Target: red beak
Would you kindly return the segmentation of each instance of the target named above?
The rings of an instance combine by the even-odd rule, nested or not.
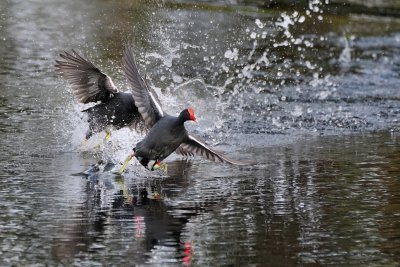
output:
[[[190,120],[194,121],[195,123],[196,121],[196,117],[195,117],[193,108],[189,107],[191,108],[188,108],[188,110],[190,117],[189,115]]]

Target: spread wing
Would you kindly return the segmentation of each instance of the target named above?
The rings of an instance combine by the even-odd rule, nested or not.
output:
[[[190,156],[199,155],[209,160],[219,162],[223,162],[235,165],[248,165],[252,163],[247,162],[243,162],[231,159],[227,157],[221,153],[216,151],[197,138],[191,135],[189,135],[187,140],[181,144],[175,152],[182,155],[186,156]]]
[[[160,118],[164,116],[164,112],[162,109],[161,104],[156,93],[148,84],[145,79],[143,79],[139,72],[134,56],[133,51],[131,47],[127,47],[124,52],[123,60],[123,69],[126,76],[131,86],[131,91],[137,107],[145,122],[146,128],[151,128]]]
[[[103,73],[88,60],[81,56],[76,51],[72,50],[72,53],[64,52],[60,54],[61,60],[56,60],[55,69],[69,84],[70,82],[74,94],[80,103],[84,103],[101,101],[102,102],[106,101],[112,93],[116,93],[117,91],[116,87],[109,76]]]

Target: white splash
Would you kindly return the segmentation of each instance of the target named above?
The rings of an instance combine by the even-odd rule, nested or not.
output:
[[[298,117],[302,115],[303,113],[302,107],[298,105],[296,105],[294,109],[291,113],[293,116]]]
[[[172,79],[174,83],[178,83],[178,84],[183,82],[183,78],[181,76],[174,74],[172,75]]]
[[[284,31],[285,36],[288,38],[290,38],[292,36],[289,30],[289,26],[292,25],[294,25],[294,22],[291,17],[284,12],[284,13],[281,14],[281,21],[275,23],[276,26],[281,27]]]
[[[345,44],[344,48],[341,53],[339,57],[339,62],[345,64],[350,63],[351,61],[351,54],[352,50],[349,43],[348,39],[345,37],[343,37],[344,43]]]
[[[236,48],[234,48],[231,50],[229,49],[225,52],[224,57],[230,60],[236,60],[234,61],[238,60],[239,52],[240,51]]]
[[[255,22],[256,25],[261,29],[265,27],[265,24],[263,23],[258,19],[256,19]]]

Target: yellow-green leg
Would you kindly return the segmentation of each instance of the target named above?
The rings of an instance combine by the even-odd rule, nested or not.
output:
[[[106,142],[110,140],[111,136],[111,131],[109,130],[104,131],[106,132],[106,136],[105,136],[103,141]]]
[[[127,157],[119,171],[119,174],[122,174],[124,171],[127,165],[132,158],[133,158],[134,154],[134,153],[130,154],[129,153],[128,157]]]
[[[117,179],[117,183],[118,183],[122,191],[124,199],[128,202],[128,204],[132,205],[133,204],[133,200],[132,196],[130,196],[127,189],[126,188],[123,178],[120,176],[119,176],[115,179]]]
[[[109,130],[105,130],[106,134],[104,138],[102,143],[104,144],[105,143],[109,141],[111,137],[111,131]],[[100,150],[101,143],[100,143],[96,145],[95,148],[95,149]]]

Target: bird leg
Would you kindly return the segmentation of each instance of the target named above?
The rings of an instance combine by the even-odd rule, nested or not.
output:
[[[120,188],[122,191],[123,197],[127,202],[128,204],[132,206],[133,204],[133,197],[129,195],[128,190],[127,190],[123,179],[121,178],[123,177],[117,177],[117,183],[119,184]]]
[[[103,142],[103,144],[109,141],[111,137],[111,131],[109,130],[105,130],[106,134],[104,138],[102,143],[97,144],[95,147],[95,149],[100,150],[101,145]]]
[[[134,157],[135,153],[133,151],[132,153],[128,155],[122,166],[119,171],[119,174],[122,174],[124,171],[126,167],[130,160]]]
[[[111,137],[111,131],[110,130],[106,130],[106,136],[105,136],[103,141],[105,142],[109,141],[109,140]]]

